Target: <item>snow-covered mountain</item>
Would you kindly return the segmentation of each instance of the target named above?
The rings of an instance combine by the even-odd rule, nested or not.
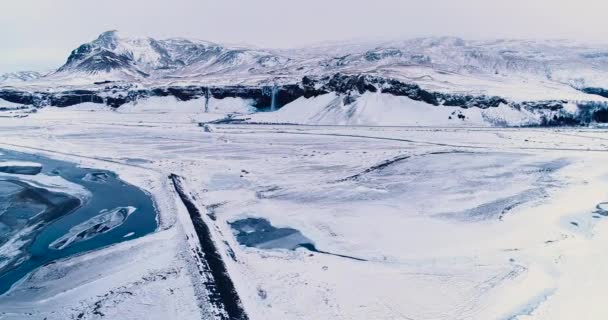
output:
[[[253,72],[257,70],[286,63],[288,59],[277,56],[265,51],[243,48],[222,46],[214,43],[198,40],[176,39],[157,40],[150,38],[137,39],[121,37],[117,31],[109,31],[101,34],[96,40],[82,45],[72,51],[65,64],[48,77],[52,79],[71,77],[84,77],[101,80],[124,80],[131,81],[149,78],[170,78],[182,75],[197,76],[203,76],[216,73],[241,73],[245,71]]]
[[[300,98],[307,98],[336,93],[346,114],[355,114],[350,110],[358,98],[368,92],[398,96],[436,106],[483,109],[505,105],[519,113],[522,107],[526,111],[519,116],[527,118],[530,112],[536,115],[532,123],[587,123],[589,119],[603,119],[604,115],[596,116],[593,110],[605,107],[608,101],[608,46],[592,45],[563,40],[532,41],[528,40],[496,40],[470,41],[452,37],[436,37],[389,41],[349,42],[292,49],[261,49],[252,47],[223,45],[199,40],[138,38],[125,37],[114,31],[109,31],[72,51],[65,64],[52,73],[20,83],[0,84],[0,98],[16,103],[65,106],[86,102],[103,103],[115,107],[144,97],[173,95],[180,100],[200,98],[240,98],[258,109],[284,106]],[[491,123],[506,123],[501,119],[494,119]]]
[[[35,80],[43,76],[41,73],[34,71],[21,71],[17,72],[0,74],[0,85],[7,83],[16,83],[28,81]]]
[[[304,48],[275,50],[223,45],[199,40],[138,38],[123,37],[116,30],[103,33],[96,39],[73,50],[64,65],[55,72],[30,83],[45,86],[78,85],[91,85],[95,82],[112,81],[136,82],[149,86],[176,84],[182,85],[193,84],[217,86],[243,84],[248,85],[297,83],[304,76],[313,77],[330,76],[337,73],[375,75],[417,84],[429,89],[447,92],[465,92],[503,96],[521,100],[578,98],[575,92],[588,88],[608,88],[608,46],[586,45],[570,41],[495,40],[491,41],[471,41],[450,37],[421,38],[396,41],[345,43]]]

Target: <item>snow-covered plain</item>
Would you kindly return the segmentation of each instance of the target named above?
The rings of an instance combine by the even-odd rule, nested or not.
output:
[[[150,193],[160,213],[160,230],[154,234],[45,266],[0,297],[0,319],[98,319],[102,318],[145,319],[213,319],[204,299],[202,280],[196,271],[186,235],[191,233],[187,214],[166,176],[173,173],[185,177],[185,185],[201,209],[206,208],[205,222],[211,225],[213,236],[250,319],[601,319],[608,316],[608,308],[603,301],[608,280],[606,204],[608,200],[608,141],[606,129],[576,129],[486,128],[472,121],[467,127],[425,126],[398,127],[366,126],[374,123],[342,123],[355,126],[219,124],[206,132],[197,123],[225,117],[222,113],[202,113],[200,107],[186,103],[165,104],[149,102],[116,111],[84,105],[60,109],[47,107],[26,118],[0,118],[0,148],[38,153],[113,172]],[[248,217],[267,219],[273,226],[297,229],[321,251],[249,248],[238,244],[229,222]],[[288,108],[274,113],[256,114],[251,117],[273,118]],[[235,110],[244,111],[241,104],[231,104]],[[366,107],[376,107],[369,96]],[[369,115],[381,116],[373,109]]]

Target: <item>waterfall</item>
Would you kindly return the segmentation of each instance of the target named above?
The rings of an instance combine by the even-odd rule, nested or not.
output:
[[[278,92],[278,88],[276,84],[272,87],[271,100],[271,111],[276,111],[276,97]]]
[[[205,97],[205,103],[204,112],[207,113],[209,112],[209,101],[211,96],[211,92],[209,87],[206,88]]]

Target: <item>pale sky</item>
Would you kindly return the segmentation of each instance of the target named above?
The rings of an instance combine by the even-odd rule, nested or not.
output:
[[[466,39],[509,38],[568,38],[603,43],[608,33],[608,20],[604,17],[608,9],[608,0],[342,0],[102,0],[0,0],[0,73],[21,70],[37,70],[54,69],[63,64],[71,50],[81,44],[95,39],[100,32],[116,29],[127,35],[163,38],[174,37],[194,38],[218,42],[251,44],[262,47],[295,47],[323,41],[384,38],[405,38],[423,36],[458,36]]]

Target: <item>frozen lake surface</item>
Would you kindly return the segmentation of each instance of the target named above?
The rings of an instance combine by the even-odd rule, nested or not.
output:
[[[293,250],[300,247],[310,248],[315,251],[314,244],[297,230],[290,228],[279,228],[271,225],[269,221],[265,219],[255,218],[246,218],[231,222],[230,224],[235,233],[237,241],[242,245],[263,249],[284,249]]]

